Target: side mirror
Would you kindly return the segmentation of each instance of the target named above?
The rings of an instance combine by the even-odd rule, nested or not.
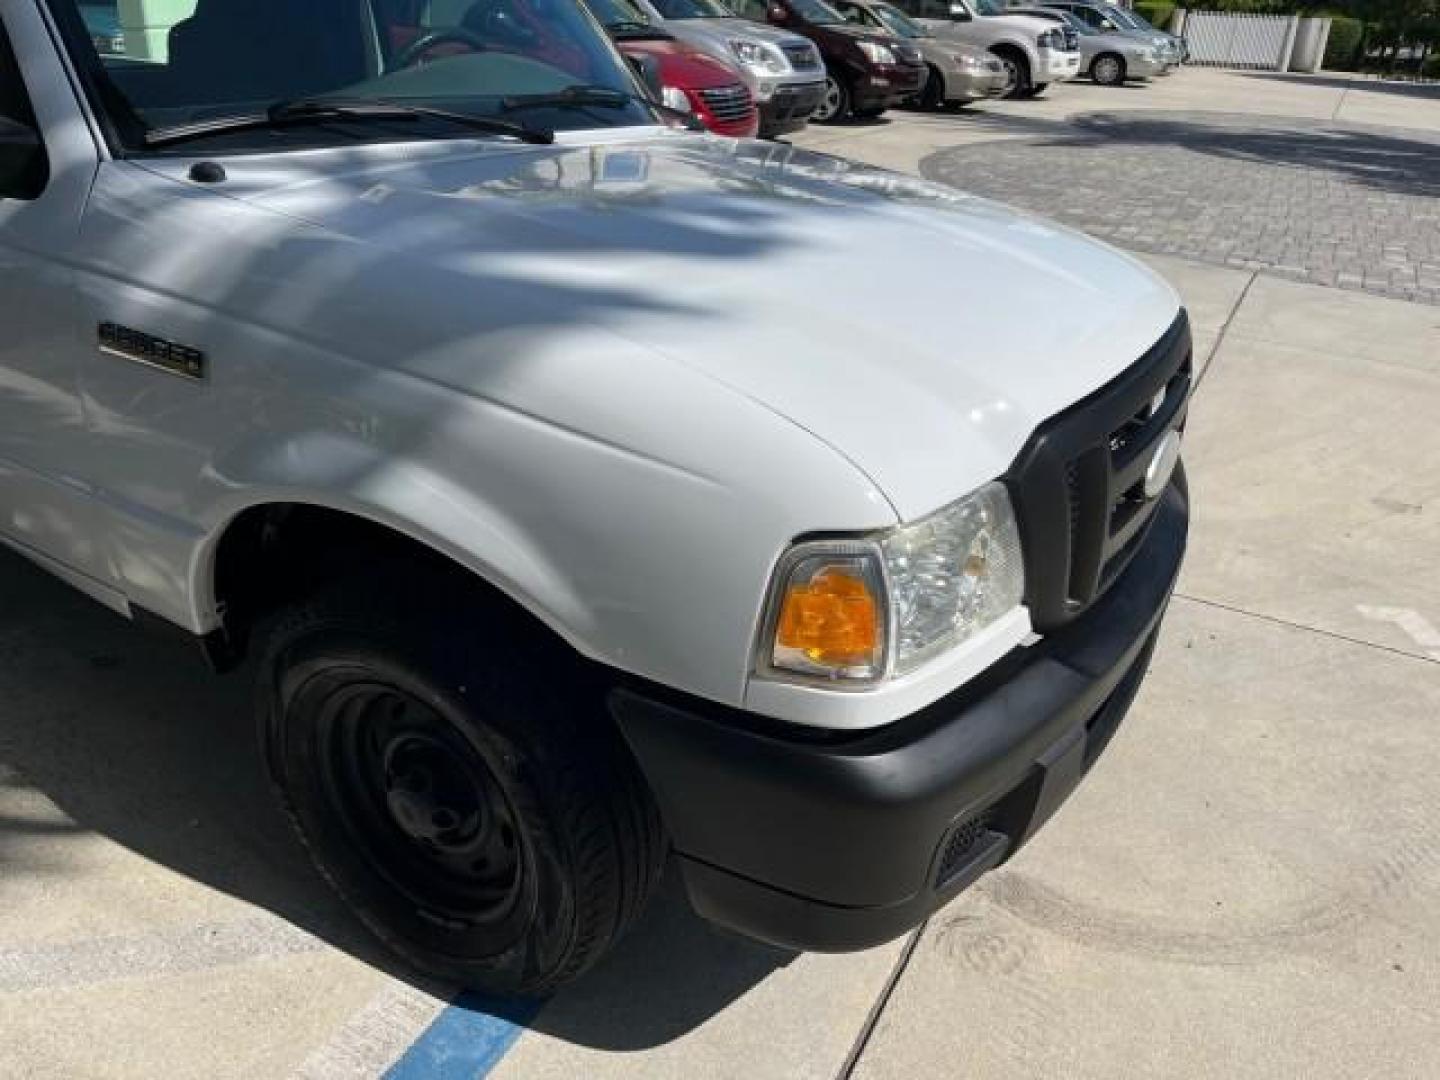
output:
[[[0,198],[33,198],[44,188],[47,171],[47,161],[43,141],[38,131],[28,125],[0,116]]]
[[[627,55],[626,58],[632,69],[639,78],[647,93],[655,102],[663,101],[663,86],[658,59],[650,55]]]
[[[1102,18],[1100,25],[1103,30],[1109,31],[1113,31],[1117,30],[1117,25],[1110,18]]]
[[[767,18],[769,22],[779,25],[783,25],[789,22],[789,12],[784,6],[777,4],[770,4],[767,10]]]
[[[971,21],[972,16],[968,8],[962,4],[952,3],[949,8],[949,16],[952,21],[965,22]]]

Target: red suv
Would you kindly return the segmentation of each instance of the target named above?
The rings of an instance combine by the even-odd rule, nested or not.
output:
[[[650,21],[642,11],[625,0],[585,0],[626,58],[656,64],[662,89],[662,104],[694,113],[707,129],[722,135],[746,138],[756,137],[759,127],[759,111],[740,73],[722,61],[681,42]]]
[[[852,117],[871,118],[921,93],[930,73],[918,48],[897,37],[850,24],[844,17],[822,0],[733,0],[733,5],[742,17],[778,26],[809,38],[818,48],[826,66],[826,89],[811,119],[823,123],[835,123]]]

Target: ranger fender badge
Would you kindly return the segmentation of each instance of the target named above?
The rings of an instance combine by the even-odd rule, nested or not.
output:
[[[179,376],[202,381],[206,375],[206,357],[202,351],[112,323],[101,323],[98,329],[99,349],[105,354],[133,361]]]

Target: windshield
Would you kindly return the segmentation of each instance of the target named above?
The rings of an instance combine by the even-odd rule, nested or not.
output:
[[[896,8],[884,3],[872,5],[872,10],[887,30],[899,37],[913,39],[933,36],[930,32]]]
[[[640,6],[628,0],[584,0],[596,18],[613,33],[646,32],[644,36],[658,35],[662,33]]]
[[[1083,36],[1093,36],[1099,32],[1071,12],[1057,9],[1044,9],[1040,11],[1031,10],[1026,13],[1070,26],[1079,34]]]
[[[655,123],[648,107],[628,98],[639,90],[624,61],[577,0],[178,0],[159,6],[49,0],[78,66],[91,85],[97,109],[108,114],[126,144],[139,149],[165,131],[210,124],[216,130],[185,148],[239,151],[420,138],[476,137],[478,131],[441,115],[503,119],[518,99],[547,97],[578,85],[614,91],[627,100],[601,108],[573,98],[525,111],[524,124],[559,130]],[[372,113],[358,121],[298,121],[268,129],[231,130],[226,119],[267,115],[281,105],[318,97],[413,106]]]
[[[664,18],[672,19],[734,18],[735,13],[718,0],[651,0]]]
[[[1107,6],[1102,9],[1103,13],[1119,26],[1123,28],[1142,30],[1154,30],[1152,26],[1141,17],[1127,10],[1112,6]]]
[[[804,21],[816,25],[830,25],[841,24],[845,22],[844,18],[833,8],[821,0],[789,0],[789,8]]]
[[[1006,14],[1005,8],[1001,5],[993,0],[975,0],[971,5],[981,16],[994,16]]]

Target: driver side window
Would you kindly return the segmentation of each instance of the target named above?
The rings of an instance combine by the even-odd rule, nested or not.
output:
[[[908,14],[916,17],[932,19],[950,19],[950,5],[948,0],[910,0],[910,2],[898,5]]]
[[[28,95],[18,68],[18,64],[9,43],[8,35],[0,25],[0,119],[7,119],[21,124],[33,125],[33,116],[31,112]]]
[[[0,119],[35,131],[37,125],[26,87],[4,26],[0,23]],[[44,189],[48,179],[48,161],[42,153],[12,176],[4,174],[9,171],[0,160],[0,200],[7,199],[31,200],[39,196]]]
[[[767,22],[768,9],[765,0],[734,0],[731,6],[740,17],[759,22]]]

